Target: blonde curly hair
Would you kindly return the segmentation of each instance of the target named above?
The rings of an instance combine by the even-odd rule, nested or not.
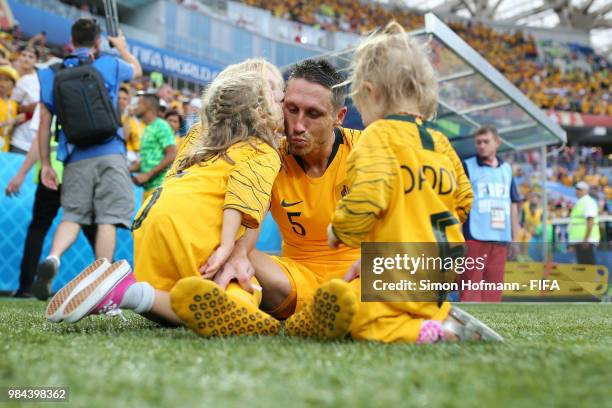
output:
[[[222,79],[226,77],[245,72],[256,72],[264,75],[266,69],[273,73],[282,85],[284,81],[281,71],[275,65],[262,58],[250,58],[239,63],[230,65],[220,72],[217,77]]]
[[[357,48],[353,57],[351,80],[353,102],[359,110],[368,104],[363,94],[365,81],[371,83],[381,94],[381,105],[377,108],[384,114],[398,113],[396,109],[402,102],[409,101],[414,102],[419,112],[424,118],[429,119],[435,116],[438,103],[438,86],[433,68],[423,48],[405,32],[401,25],[393,21],[383,29],[375,32],[365,39]]]
[[[188,167],[220,157],[232,164],[233,160],[227,155],[227,150],[234,144],[240,142],[247,142],[257,149],[250,139],[254,137],[269,145],[278,152],[278,139],[276,130],[282,126],[283,118],[281,109],[273,100],[270,87],[262,74],[254,72],[243,72],[215,79],[206,91],[203,98],[204,105],[202,118],[203,132],[201,136],[193,145],[179,164],[178,171],[182,171]]]

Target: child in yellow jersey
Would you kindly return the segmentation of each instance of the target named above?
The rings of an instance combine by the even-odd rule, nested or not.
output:
[[[355,51],[351,81],[353,99],[366,127],[347,161],[347,177],[348,193],[339,200],[328,232],[330,246],[344,245],[358,249],[362,242],[434,243],[447,242],[460,243],[464,241],[460,222],[465,220],[471,207],[472,191],[459,159],[447,139],[424,120],[435,115],[437,103],[437,86],[432,67],[416,42],[407,35],[398,23],[390,23],[384,30],[367,38]],[[406,302],[360,302],[351,323],[346,328],[354,339],[387,342],[428,343],[447,340],[501,340],[500,336],[478,320],[445,302],[410,301]],[[320,327],[313,319],[335,321],[332,311],[316,316],[312,311],[304,310],[287,321],[286,330],[309,335],[308,331],[298,327]],[[361,287],[361,277],[351,276],[350,288],[359,295]]]
[[[259,294],[228,288],[226,292],[213,282],[214,272],[201,275],[199,268],[207,263],[224,262],[231,253],[235,241],[241,237],[247,228],[258,228],[268,208],[272,184],[281,166],[276,133],[282,126],[282,112],[275,102],[269,85],[262,75],[250,72],[214,81],[205,94],[206,106],[203,119],[207,130],[188,150],[177,167],[177,173],[167,180],[144,202],[133,223],[134,245],[134,274],[123,260],[110,266],[105,260],[98,260],[73,280],[52,299],[47,310],[49,320],[77,321],[92,313],[115,313],[120,308],[131,309],[156,321],[184,324],[202,336],[253,334],[276,334],[279,329],[279,322],[258,309]],[[254,281],[251,287],[258,288]]]
[[[218,81],[241,73],[252,72],[262,74],[269,84],[271,88],[274,99],[277,103],[281,102],[283,98],[284,79],[280,71],[276,66],[262,58],[254,58],[226,67],[217,77]],[[166,174],[166,178],[171,178],[177,171],[178,166],[195,141],[198,140],[203,130],[201,122],[195,124],[191,127],[178,148],[176,157],[171,167]]]

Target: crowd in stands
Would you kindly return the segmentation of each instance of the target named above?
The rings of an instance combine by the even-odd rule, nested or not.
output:
[[[32,117],[35,103],[38,99],[39,90],[30,83],[37,81],[35,68],[42,68],[61,61],[61,57],[73,52],[69,45],[60,50],[48,46],[44,32],[26,41],[18,30],[0,33],[0,151],[10,151],[24,154],[28,151],[35,133],[31,133],[25,142],[18,140],[17,131],[20,127],[31,129],[26,124]],[[144,130],[144,126],[135,113],[138,95],[144,93],[154,93],[159,97],[160,105],[159,117],[166,120],[175,133],[177,145],[181,143],[189,127],[198,120],[201,104],[199,94],[188,89],[178,90],[167,84],[159,73],[148,75],[121,85],[118,109],[120,113],[130,162],[137,162],[140,146],[140,139]]]
[[[560,150],[555,148],[549,150],[547,161],[546,176],[548,184],[548,220],[568,218],[575,202],[573,186],[582,180],[590,186],[590,193],[598,203],[600,217],[612,215],[612,187],[610,183],[612,176],[612,162],[605,156],[602,147],[566,147]],[[525,200],[520,209],[520,223],[524,233],[523,238],[527,241],[534,235],[541,234],[541,222],[543,213],[541,167],[542,159],[538,150],[531,151],[510,153],[504,159],[511,163],[513,167],[514,179],[521,195]],[[563,241],[563,237],[557,236],[557,241]]]
[[[478,24],[450,23],[450,27],[538,105],[546,109],[579,112],[589,114],[612,116],[612,99],[610,93],[611,71],[612,65],[587,47],[576,47],[560,52],[560,47],[552,47],[548,44],[537,44],[532,37],[521,32],[499,32],[489,27]],[[360,3],[347,0],[338,0],[331,4],[322,0],[242,0],[245,4],[269,10],[277,17],[320,28],[327,31],[341,31],[364,34],[384,25],[393,18],[409,30],[423,27],[423,14],[407,9],[387,7],[375,2]]]

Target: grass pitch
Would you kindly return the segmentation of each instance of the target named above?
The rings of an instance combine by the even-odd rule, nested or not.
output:
[[[128,321],[104,317],[89,318],[75,325],[53,324],[45,321],[43,302],[0,299],[0,386],[69,386],[69,403],[46,403],[42,406],[115,407],[276,407],[350,406],[355,407],[612,407],[612,304],[529,304],[463,305],[465,309],[488,323],[506,338],[505,344],[387,345],[347,341],[323,342],[294,339],[282,336],[270,338],[233,338],[205,340],[184,329],[161,328],[134,314],[126,313]],[[22,406],[41,406],[36,402]]]

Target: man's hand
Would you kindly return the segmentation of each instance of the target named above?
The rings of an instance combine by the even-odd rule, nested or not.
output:
[[[49,165],[43,164],[41,170],[41,180],[44,186],[50,189],[57,191],[58,187],[57,175],[54,169]]]
[[[203,278],[208,279],[212,279],[223,266],[226,262],[230,256],[234,248],[233,246],[226,246],[220,245],[200,268],[200,273]]]
[[[253,294],[254,290],[261,291],[261,287],[252,283],[251,278],[255,275],[255,271],[251,264],[246,257],[241,259],[231,257],[225,264],[220,272],[216,274],[214,280],[218,285],[224,289],[226,289],[230,282],[235,279],[243,289]]]
[[[349,282],[359,277],[360,277],[361,269],[361,258],[360,258],[355,262],[353,263],[345,275],[343,279],[348,282]]]
[[[336,236],[333,231],[332,225],[330,224],[327,229],[328,240],[328,244],[330,248],[338,248],[340,242]]]
[[[26,176],[20,173],[17,173],[10,181],[7,186],[5,190],[5,192],[6,196],[10,197],[14,196],[18,196],[20,192],[20,188],[24,180],[25,177]]]
[[[143,186],[142,185],[150,180],[150,175],[149,177],[148,173],[139,173],[132,177],[133,183],[139,186]]]
[[[108,36],[108,40],[113,46],[115,48],[120,52],[128,50],[127,49],[127,42],[125,37],[121,31],[120,31],[118,35],[119,36],[114,37],[112,36]]]

